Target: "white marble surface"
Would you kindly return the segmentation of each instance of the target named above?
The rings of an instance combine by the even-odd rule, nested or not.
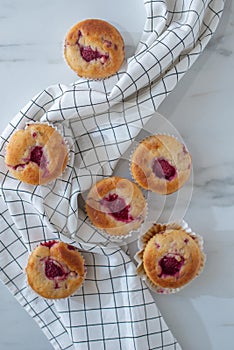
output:
[[[159,110],[179,131],[193,156],[194,178],[192,199],[185,215],[185,219],[196,232],[202,234],[205,240],[205,248],[207,259],[205,270],[196,281],[177,294],[168,296],[158,294],[155,299],[165,319],[184,350],[232,350],[234,345],[234,234],[233,230],[234,194],[234,158],[233,153],[234,145],[233,128],[234,130],[233,107],[234,91],[233,87],[234,67],[234,6],[232,0],[227,0],[225,10],[218,29],[203,53],[171,94],[161,105]],[[121,10],[126,0],[119,0],[117,6],[114,1],[71,0],[47,1],[43,0],[36,2],[25,0],[0,0],[0,75],[1,79],[0,92],[0,132],[32,96],[49,85],[60,82],[69,83],[77,79],[65,64],[62,55],[62,42],[67,29],[78,20],[89,17],[98,17],[109,20],[117,26],[123,34],[130,54],[139,39],[145,18],[143,0],[127,0],[130,8],[134,8],[134,20],[128,12]],[[21,307],[4,286],[0,284],[0,350],[48,350],[52,348],[40,329]]]

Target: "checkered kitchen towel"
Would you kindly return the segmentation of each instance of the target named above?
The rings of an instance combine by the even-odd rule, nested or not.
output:
[[[144,0],[147,19],[142,37],[134,56],[129,58],[122,70],[110,78],[102,81],[92,81],[81,79],[69,86],[59,84],[50,87],[41,92],[26,105],[9,124],[1,137],[0,171],[1,177],[0,272],[1,279],[45,333],[55,349],[75,349],[79,350],[94,349],[138,349],[181,349],[168,328],[148,290],[136,275],[134,264],[121,247],[110,245],[107,239],[90,226],[82,209],[78,204],[77,198],[95,182],[104,176],[110,176],[119,158],[128,147],[142,126],[146,123],[162,101],[173,89],[203,50],[214,32],[220,19],[224,3],[220,0]],[[71,153],[69,165],[62,177],[49,186],[33,186],[22,183],[11,177],[4,164],[4,150],[10,136],[16,129],[23,128],[28,121],[47,121],[61,128],[70,145]],[[41,241],[56,238],[72,243],[82,250],[88,269],[87,278],[83,287],[73,296],[65,300],[49,301],[35,295],[27,286],[24,270],[29,252]]]

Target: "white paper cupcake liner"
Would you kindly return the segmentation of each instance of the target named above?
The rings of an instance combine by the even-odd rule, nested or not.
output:
[[[44,124],[42,125],[47,125],[51,127],[57,131],[63,139],[67,147],[68,152],[68,156],[69,156],[70,146],[63,132],[60,124],[58,125],[56,125],[50,122],[33,121],[29,122],[27,122],[24,129],[25,129],[30,125],[35,125],[35,124],[39,125]]]
[[[90,219],[87,213],[86,208],[85,210],[85,214],[87,218],[87,220],[90,226],[94,229],[100,234],[104,237],[106,238],[106,240],[114,244],[115,243],[119,245],[127,243],[134,241],[138,239],[141,233],[142,228],[147,219],[148,211],[148,204],[146,200],[146,205],[145,209],[144,220],[142,221],[137,229],[130,230],[128,233],[121,235],[117,235],[109,233],[103,228],[100,228],[94,225],[92,221]]]
[[[163,224],[159,223],[155,223],[159,228],[159,233],[161,228],[162,230],[169,229],[182,229],[191,236],[197,243],[201,251],[202,259],[199,271],[198,271],[196,276],[190,281],[184,285],[178,288],[165,288],[155,284],[149,279],[144,269],[143,260],[143,253],[148,241],[157,233],[152,233],[147,231],[139,237],[138,242],[138,246],[139,250],[136,253],[134,257],[137,263],[137,267],[136,270],[139,277],[143,280],[150,290],[156,293],[161,294],[173,294],[178,292],[183,289],[187,286],[196,278],[202,273],[205,264],[206,258],[204,251],[204,241],[202,236],[192,231],[192,230],[185,221],[178,223],[165,223]],[[152,223],[151,226],[152,228]]]

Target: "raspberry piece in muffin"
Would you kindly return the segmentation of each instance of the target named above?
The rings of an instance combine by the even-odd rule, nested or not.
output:
[[[83,257],[75,247],[60,241],[49,241],[41,244],[35,248],[29,257],[26,269],[28,283],[34,291],[43,297],[50,299],[54,299],[65,298],[74,293],[83,283],[85,278],[86,270]]]
[[[125,236],[132,231],[138,230],[145,218],[146,214],[146,202],[142,193],[138,186],[132,182],[130,180],[118,177],[110,177],[100,181],[91,188],[86,199],[86,211],[93,225],[111,235],[118,236]]]
[[[117,72],[123,63],[125,55],[124,50],[124,42],[122,37],[118,30],[108,22],[98,19],[88,19],[78,23],[70,29],[66,37],[64,47],[64,54],[67,64],[81,77],[93,79],[102,79],[110,76]]]
[[[112,216],[117,220],[124,222],[130,222],[135,219],[130,214],[130,204],[126,206],[125,200],[114,193],[115,194],[109,194],[108,197],[104,197],[100,202],[100,204],[104,206],[108,209],[108,213]]]
[[[63,138],[57,130],[51,126],[41,123],[36,123],[34,124],[30,124],[23,130],[17,130],[10,138],[6,150],[5,162],[11,174],[19,180],[32,185],[46,184],[54,180],[61,175],[67,165],[68,157],[68,149],[63,139]]]
[[[154,224],[143,236],[141,239],[144,243],[144,247],[142,251],[138,253],[141,257],[141,264],[138,268],[138,272],[142,269],[150,281],[151,284],[163,292],[171,289],[171,290],[183,287],[195,278],[200,273],[203,266],[205,258],[196,236],[191,235],[188,233],[180,226]]]
[[[173,179],[176,174],[176,168],[170,164],[167,160],[163,159],[159,159],[155,158],[153,162],[153,164],[152,168],[154,173],[156,177],[161,178],[163,178],[170,181]]]
[[[133,177],[139,185],[148,190],[161,194],[169,194],[175,192],[185,184],[189,178],[191,171],[192,160],[190,155],[183,144],[174,137],[167,135],[159,134],[150,136],[140,142],[133,153],[131,161],[131,172]]]

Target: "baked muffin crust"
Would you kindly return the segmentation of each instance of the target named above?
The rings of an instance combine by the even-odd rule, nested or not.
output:
[[[35,292],[43,297],[50,299],[66,298],[73,293],[83,284],[85,277],[85,266],[83,258],[77,249],[73,246],[60,241],[48,241],[37,246],[30,255],[27,263],[26,271],[28,282],[31,287]]]
[[[142,193],[138,186],[132,182],[130,180],[118,177],[111,177],[102,180],[95,184],[90,190],[86,199],[86,211],[90,220],[94,226],[106,232],[111,235],[119,236],[123,236],[139,228],[144,220],[146,215],[146,202]]]
[[[158,232],[157,225],[155,225],[149,230],[148,234],[152,236],[146,244],[143,253],[143,267],[146,274],[152,283],[157,286],[164,288],[172,288],[174,289],[182,287],[194,279],[199,273],[203,264],[204,258],[198,243],[195,238],[182,229],[166,229]]]
[[[145,189],[161,194],[169,194],[175,192],[183,186],[190,177],[192,163],[191,156],[183,144],[174,137],[167,135],[159,134],[157,135],[152,135],[140,142],[133,153],[131,160],[131,172],[133,177],[138,184]]]
[[[101,79],[109,77],[118,71],[122,64],[125,56],[124,49],[124,42],[122,37],[118,30],[114,26],[107,22],[99,19],[87,19],[80,22],[73,26],[66,35],[64,47],[64,56],[67,63],[70,67],[73,70],[81,77],[93,79]]]
[[[45,123],[31,123],[33,124],[28,124],[24,130],[18,130],[13,133],[6,148],[5,162],[11,174],[19,180],[32,185],[46,184],[52,181],[62,174],[68,162],[68,148],[63,138],[55,128]]]

